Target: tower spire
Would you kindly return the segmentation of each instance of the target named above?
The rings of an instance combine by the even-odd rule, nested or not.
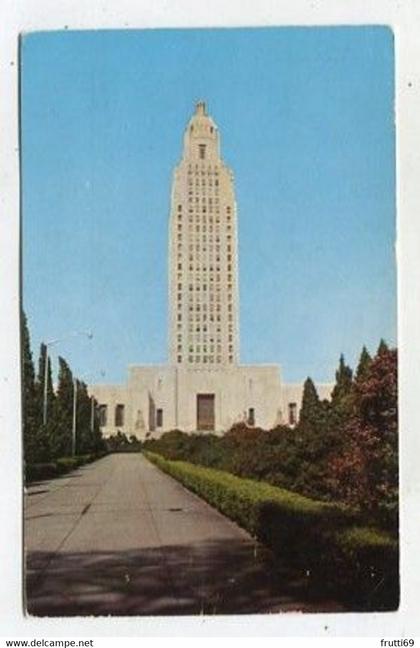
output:
[[[199,101],[185,131],[183,156],[175,171],[171,198],[169,283],[170,305],[170,355],[172,364],[198,368],[216,369],[236,365],[239,356],[238,343],[238,304],[236,206],[232,174],[220,156],[218,129],[211,116],[207,114],[205,102]]]
[[[207,115],[206,103],[202,100],[201,100],[197,102],[196,107],[196,114],[199,115]]]

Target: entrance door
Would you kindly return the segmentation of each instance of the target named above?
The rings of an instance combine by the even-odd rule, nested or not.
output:
[[[215,429],[215,394],[197,394],[197,430],[207,431]]]

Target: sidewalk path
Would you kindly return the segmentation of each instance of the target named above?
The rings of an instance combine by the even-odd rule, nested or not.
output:
[[[29,487],[25,499],[26,594],[28,613],[41,616],[100,615],[122,615],[230,614],[301,611],[339,611],[335,603],[310,601],[303,576],[298,577],[286,568],[274,567],[271,554],[235,524],[138,454],[113,454],[59,479],[34,484]]]

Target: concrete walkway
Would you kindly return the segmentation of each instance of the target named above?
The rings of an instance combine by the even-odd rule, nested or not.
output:
[[[28,613],[41,616],[98,615],[122,615],[227,614],[278,612],[294,610],[317,611],[338,611],[338,607],[328,602],[310,601],[305,579],[273,563],[271,554],[255,542],[247,533],[138,454],[109,455],[60,479],[35,484],[28,488],[25,504],[26,591]]]

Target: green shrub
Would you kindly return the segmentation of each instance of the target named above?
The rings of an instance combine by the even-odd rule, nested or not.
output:
[[[79,455],[78,454],[75,458],[77,462],[77,465],[80,466],[85,465],[92,462],[96,459],[100,457],[94,454],[90,453],[89,454]]]
[[[110,436],[105,440],[105,445],[107,452],[117,453],[121,453],[140,452],[142,448],[142,442],[134,434],[127,438],[127,435],[119,430],[118,429],[117,433]]]
[[[398,608],[399,600],[399,549],[398,542],[393,536],[386,532],[368,527],[358,527],[355,526],[340,530],[334,535],[334,552],[326,565],[319,565],[319,569],[329,570],[340,574],[340,582],[346,589],[349,597],[359,609],[391,610]]]
[[[57,468],[60,473],[64,473],[77,467],[78,466],[78,462],[76,457],[63,457],[56,459],[56,462]]]
[[[58,474],[56,463],[51,462],[49,463],[27,464],[25,467],[25,482],[28,483],[35,481],[38,481],[55,478]]]
[[[281,533],[281,527],[269,527],[266,520],[273,517],[273,509],[279,519],[281,514],[291,519],[299,519],[309,527],[316,521],[320,524],[323,519],[326,525],[330,525],[332,520],[348,519],[349,513],[344,507],[313,500],[293,492],[273,486],[267,483],[238,477],[227,472],[203,467],[185,462],[168,460],[154,453],[145,452],[146,456],[164,471],[172,475],[186,486],[203,497],[256,536],[267,541],[270,545],[276,542],[270,539]]]
[[[74,457],[61,457],[55,460],[55,462],[34,464],[29,464],[25,466],[25,482],[29,483],[34,481],[51,479],[58,476],[65,474],[78,467],[92,462],[106,455],[108,452],[101,452],[97,454],[92,453],[83,455],[77,455]]]
[[[144,452],[147,458],[248,531],[259,540],[272,548],[277,556],[310,575],[312,584],[317,587],[321,584],[334,595],[344,597],[358,609],[395,609],[398,605],[398,544],[389,534],[366,527],[357,527],[354,512],[344,506],[317,501],[263,482],[241,478],[226,472],[179,461],[172,461],[150,452]]]

